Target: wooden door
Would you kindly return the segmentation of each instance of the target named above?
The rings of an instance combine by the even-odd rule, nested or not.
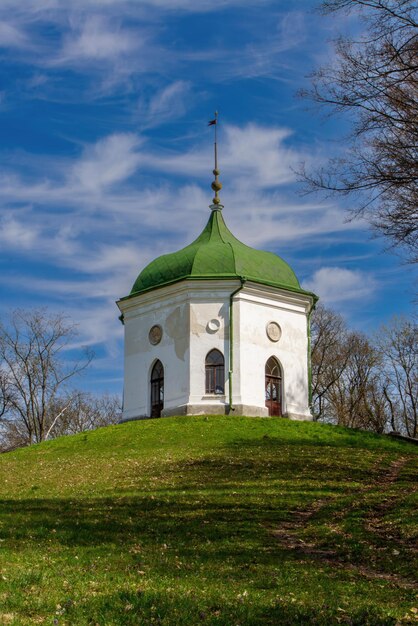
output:
[[[282,416],[282,382],[280,366],[277,360],[273,356],[266,362],[265,373],[265,406],[268,408],[269,416]]]

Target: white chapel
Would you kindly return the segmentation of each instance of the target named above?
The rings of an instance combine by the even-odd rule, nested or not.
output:
[[[117,301],[125,328],[124,387],[123,420],[176,415],[221,414],[256,416],[283,416],[293,419],[310,420],[310,316],[317,299],[315,295],[302,289],[294,272],[286,262],[275,254],[250,248],[235,238],[225,224],[219,196],[221,186],[216,160],[212,188],[215,192],[208,222],[200,235],[194,242],[177,252],[158,257],[141,271],[129,295]]]

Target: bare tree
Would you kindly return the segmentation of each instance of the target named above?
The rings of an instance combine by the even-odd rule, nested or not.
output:
[[[312,320],[312,390],[314,419],[318,420],[322,419],[342,425],[370,430],[383,433],[390,421],[390,405],[391,399],[388,393],[389,388],[384,375],[382,354],[366,336],[348,329],[342,316],[320,304],[315,311]]]
[[[341,315],[319,304],[314,311],[311,322],[311,333],[312,395],[312,404],[315,421],[327,416],[328,396],[331,389],[342,375],[347,365],[350,353],[347,347],[347,337],[348,333],[345,322]]]
[[[383,389],[381,385],[381,379],[376,375],[371,381],[369,385],[368,393],[365,399],[364,406],[364,422],[360,427],[382,435],[387,429],[389,421],[389,405]]]
[[[9,380],[5,372],[0,368],[0,420],[8,409],[10,402],[10,393],[11,393]]]
[[[418,325],[412,321],[402,317],[394,318],[390,324],[383,326],[375,336],[370,338],[361,333],[350,331],[341,316],[319,304],[312,317],[312,390],[314,419],[320,419],[351,427],[360,428],[382,433],[389,428],[417,438],[418,431]]]
[[[347,113],[353,125],[346,152],[342,157],[330,161],[326,167],[315,173],[303,171],[302,175],[310,189],[320,189],[343,194],[358,195],[359,207],[352,215],[365,215],[374,227],[395,246],[405,251],[410,261],[418,262],[418,9],[415,0],[325,0],[321,5],[324,12],[329,13],[342,10],[360,13],[365,23],[365,34],[358,39],[340,38],[335,42],[336,62],[320,69],[312,75],[313,89],[303,94],[327,107],[330,112]]]
[[[52,413],[56,416],[61,415],[51,430],[50,436],[55,437],[65,435],[74,434],[110,425],[120,423],[122,408],[119,396],[106,394],[98,396],[88,393],[80,391],[73,391],[68,395],[57,398],[52,407]]]
[[[6,452],[28,445],[28,441],[26,429],[21,422],[8,419],[6,420],[0,420],[0,452]]]
[[[353,428],[360,428],[374,431],[379,433],[384,432],[388,417],[387,404],[380,381],[379,374],[381,366],[381,356],[366,336],[360,333],[352,332],[347,339],[347,348],[349,356],[344,372],[330,389],[328,395],[329,409],[334,416],[336,423]]]
[[[62,314],[48,314],[45,309],[31,311],[14,311],[8,324],[0,323],[0,362],[7,392],[7,402],[2,419],[13,423],[14,431],[25,439],[22,443],[29,444],[43,440],[51,421],[51,408],[68,381],[87,367],[92,357],[86,350],[81,361],[75,362],[65,356],[64,351],[76,335],[76,327]]]
[[[381,328],[377,336],[376,343],[383,359],[384,392],[390,411],[391,425],[393,430],[400,430],[407,433],[411,437],[417,437],[418,431],[418,326],[413,322],[401,317],[397,317],[392,320],[390,324]]]

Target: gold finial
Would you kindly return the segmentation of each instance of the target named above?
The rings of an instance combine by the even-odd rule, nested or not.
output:
[[[215,159],[215,167],[213,171],[215,178],[211,185],[212,190],[215,192],[215,196],[213,199],[213,204],[209,207],[213,210],[223,209],[223,206],[220,202],[219,193],[222,188],[222,184],[219,180],[219,176],[220,172],[218,168],[217,147],[217,133],[218,115],[218,111],[215,111],[215,118],[209,122],[208,126],[214,125],[215,127],[214,155]]]

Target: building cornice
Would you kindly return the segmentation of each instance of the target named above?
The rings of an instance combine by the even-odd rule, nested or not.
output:
[[[234,277],[220,279],[219,277],[213,279],[209,277],[206,279],[188,278],[153,289],[119,299],[116,303],[122,313],[147,305],[160,302],[173,297],[184,299],[187,294],[194,299],[199,295],[206,300],[214,300],[228,294],[241,284],[241,280]],[[245,281],[245,287],[240,293],[241,298],[246,295],[258,298],[267,298],[276,302],[291,304],[299,306],[303,305],[306,311],[310,311],[318,299],[315,294],[302,290],[298,290],[287,287],[282,288],[266,283]]]

